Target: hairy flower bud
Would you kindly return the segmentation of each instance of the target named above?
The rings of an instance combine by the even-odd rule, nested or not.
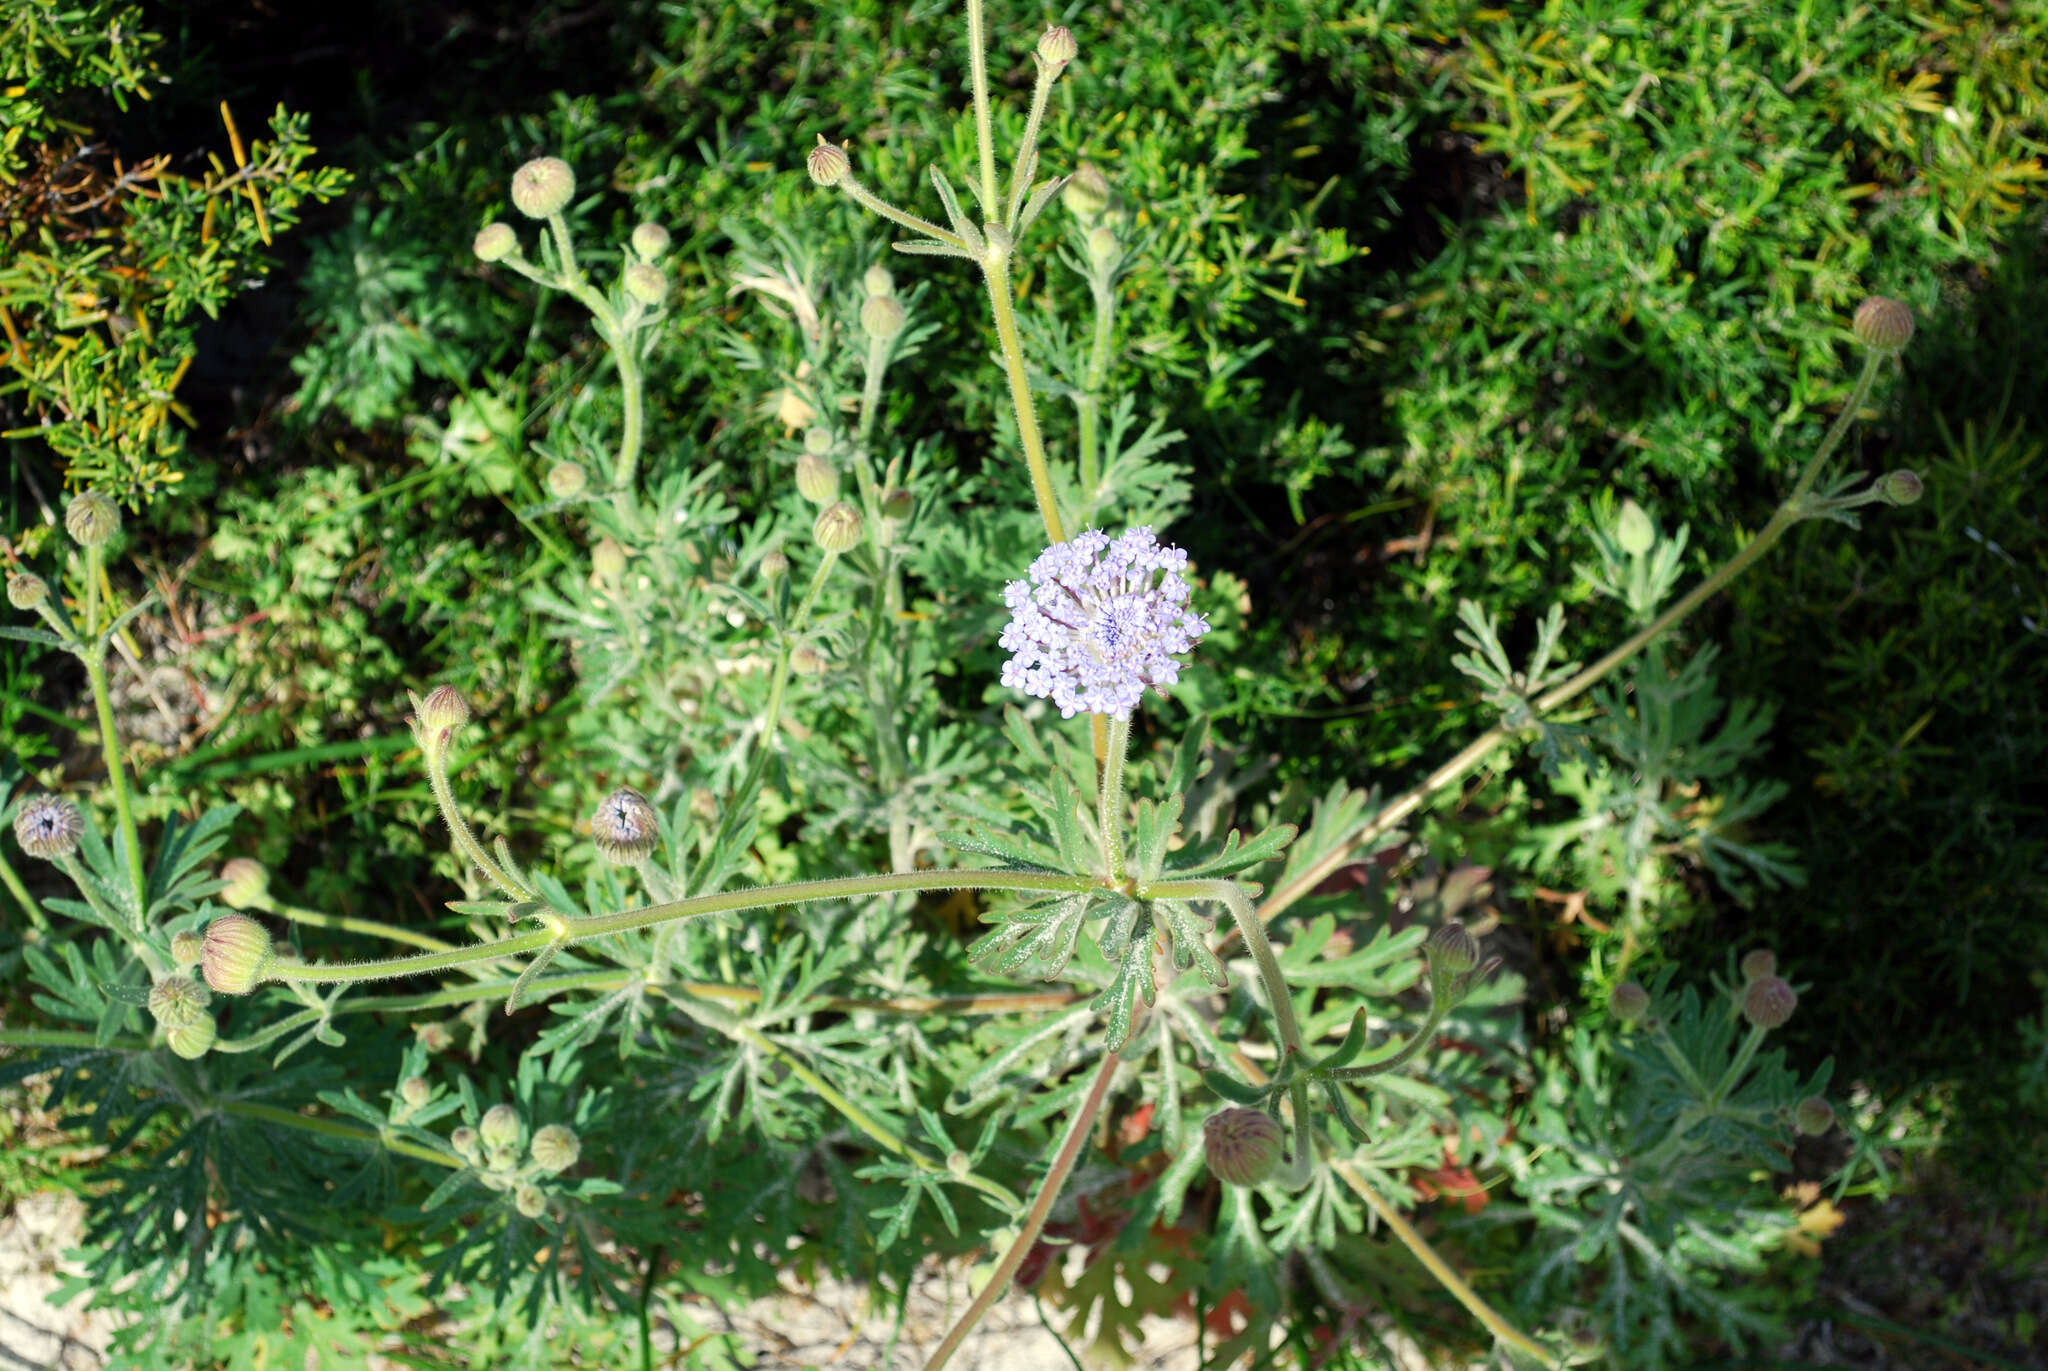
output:
[[[1777,960],[1774,952],[1768,949],[1756,949],[1745,955],[1740,962],[1740,972],[1745,983],[1754,981],[1762,977],[1774,975],[1777,970]]]
[[[470,1126],[459,1126],[450,1133],[449,1140],[451,1149],[466,1162],[473,1166],[478,1165],[482,1159],[478,1131]]]
[[[893,295],[871,295],[866,299],[859,313],[859,322],[864,333],[873,341],[884,342],[894,338],[903,328],[905,317],[903,307]]]
[[[909,519],[914,511],[915,505],[914,495],[906,489],[891,486],[884,489],[880,494],[878,502],[883,519],[900,522]]]
[[[816,145],[807,156],[807,170],[811,179],[819,186],[830,187],[838,184],[850,172],[850,158],[842,149],[825,141],[821,134]]]
[[[813,504],[822,506],[834,500],[838,491],[839,479],[837,470],[830,461],[807,450],[799,457],[796,467],[796,485],[802,497]]]
[[[203,1014],[194,1021],[165,1028],[165,1043],[175,1055],[187,1060],[195,1060],[205,1055],[215,1043],[217,1036],[217,1024],[210,1015]]]
[[[1835,1119],[1835,1110],[1825,1098],[1810,1096],[1800,1100],[1794,1109],[1794,1123],[1800,1133],[1815,1137],[1823,1135],[1833,1127]]]
[[[109,497],[97,491],[86,491],[73,499],[66,511],[64,522],[67,533],[81,546],[90,549],[104,546],[120,528],[121,520],[119,509]]]
[[[1099,266],[1108,264],[1118,254],[1120,247],[1117,237],[1112,230],[1106,227],[1096,227],[1088,233],[1085,245],[1089,258]]]
[[[888,268],[878,263],[868,268],[861,279],[865,293],[870,296],[889,296],[894,294],[894,280],[893,275]]]
[[[856,507],[842,501],[827,505],[819,514],[814,522],[813,531],[814,538],[820,547],[831,553],[842,554],[849,552],[860,545],[864,531],[864,518]]]
[[[520,1214],[529,1219],[538,1219],[546,1212],[547,1202],[545,1194],[537,1187],[531,1184],[522,1184],[516,1190],[514,1196],[515,1207]]]
[[[472,712],[466,699],[454,686],[442,685],[435,688],[420,702],[419,715],[422,726],[433,731],[459,728],[468,722]]]
[[[147,1005],[151,1016],[167,1029],[190,1025],[208,1017],[207,1006],[210,1000],[209,991],[186,974],[174,974],[158,979],[149,990]]]
[[[1774,1031],[1788,1022],[1797,1005],[1798,995],[1787,982],[1774,974],[1759,977],[1748,984],[1741,997],[1741,1014],[1753,1027]]]
[[[1279,1166],[1282,1156],[1283,1134],[1279,1123],[1261,1110],[1233,1106],[1209,1117],[1204,1124],[1204,1155],[1209,1170],[1224,1182],[1242,1186],[1256,1186],[1268,1179]]]
[[[665,300],[669,290],[668,278],[659,268],[645,263],[636,263],[626,268],[623,277],[623,284],[626,294],[643,305],[651,307],[659,305]]]
[[[562,461],[551,467],[545,477],[546,486],[551,496],[559,500],[571,500],[582,494],[587,486],[587,473],[582,465],[573,461]]]
[[[620,788],[602,799],[592,817],[591,828],[594,843],[603,859],[618,865],[636,865],[650,855],[659,841],[657,816],[651,804],[638,792],[630,788]]]
[[[171,957],[174,965],[183,968],[195,967],[200,963],[203,953],[203,934],[193,930],[187,930],[173,935],[170,944]]]
[[[67,857],[76,850],[83,827],[83,818],[76,805],[67,800],[44,794],[24,803],[17,812],[13,822],[14,835],[22,850],[30,856],[50,860]]]
[[[1054,66],[1061,66],[1074,60],[1078,53],[1078,44],[1070,29],[1064,26],[1053,26],[1042,35],[1035,50],[1041,61]]]
[[[219,899],[233,909],[242,910],[264,903],[267,895],[270,877],[266,867],[260,862],[250,858],[238,857],[223,863],[217,877],[228,884],[219,893]]]
[[[574,1165],[580,1156],[580,1141],[576,1133],[566,1125],[550,1124],[536,1131],[529,1145],[530,1156],[535,1164],[550,1172],[559,1173]]]
[[[1633,499],[1625,499],[1618,514],[1614,531],[1615,540],[1625,553],[1633,557],[1641,557],[1649,552],[1655,542],[1655,529],[1650,517]]]
[[[486,225],[475,234],[472,247],[474,255],[484,263],[495,263],[513,255],[518,249],[518,240],[515,232],[510,225],[501,221],[495,221]]]
[[[624,548],[610,537],[602,537],[594,547],[591,555],[593,572],[601,579],[608,582],[615,582],[623,575],[626,565],[626,554]]]
[[[1641,1021],[1650,1009],[1651,1001],[1646,990],[1636,982],[1628,981],[1617,985],[1610,994],[1608,1004],[1610,1014],[1619,1022],[1632,1024]]]
[[[15,572],[8,577],[6,588],[7,599],[13,608],[24,611],[34,611],[47,601],[48,595],[47,584],[36,574],[25,572]]]
[[[1092,221],[1106,210],[1110,201],[1111,189],[1105,174],[1094,163],[1083,161],[1069,179],[1060,192],[1062,201],[1068,210],[1084,221]]]
[[[787,556],[778,550],[770,552],[763,556],[759,564],[759,570],[762,577],[772,583],[788,573],[790,564]]]
[[[1852,330],[1859,342],[1873,351],[1886,354],[1894,354],[1903,350],[1911,340],[1916,325],[1909,306],[1888,297],[1872,296],[1862,301],[1854,312]]]
[[[803,445],[805,452],[818,456],[823,456],[830,452],[833,445],[833,436],[830,430],[821,426],[807,429],[804,435]]]
[[[437,1022],[430,1022],[414,1026],[416,1042],[427,1052],[433,1054],[444,1052],[453,1047],[455,1039],[452,1033],[444,1024]]]
[[[242,914],[230,914],[213,920],[205,931],[200,965],[207,984],[218,993],[237,995],[249,993],[258,983],[271,956],[272,942],[267,930],[254,919]]]
[[[398,1094],[403,1104],[410,1109],[419,1109],[429,1102],[432,1093],[430,1083],[422,1077],[415,1076],[402,1079],[398,1088]]]
[[[576,182],[572,168],[564,160],[553,157],[543,157],[526,162],[515,172],[511,182],[510,197],[520,213],[535,219],[546,219],[562,211],[574,194]]]
[[[1477,942],[1461,922],[1452,920],[1433,931],[1427,942],[1428,953],[1433,961],[1444,970],[1454,975],[1470,971],[1479,963],[1479,948]]]
[[[1906,506],[1917,502],[1924,494],[1924,483],[1917,473],[1903,468],[1888,473],[1879,479],[1878,485],[1884,499],[1895,506]]]
[[[513,1106],[506,1104],[496,1104],[486,1111],[480,1122],[478,1132],[484,1148],[512,1147],[517,1143],[520,1130],[520,1116]]]
[[[629,239],[632,250],[645,262],[655,262],[670,249],[671,237],[668,230],[660,224],[648,222],[638,225],[633,231]]]
[[[810,646],[800,646],[792,651],[790,659],[792,670],[804,675],[821,674],[826,665],[824,659]]]

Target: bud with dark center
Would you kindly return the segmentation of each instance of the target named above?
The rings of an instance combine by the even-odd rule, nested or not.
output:
[[[544,157],[526,162],[513,175],[510,193],[515,209],[530,218],[545,219],[562,212],[574,194],[576,181],[572,168],[563,160],[555,157]]]
[[[817,544],[828,552],[839,554],[850,552],[860,545],[864,531],[864,521],[859,509],[841,500],[826,506],[814,520],[813,533]]]
[[[1614,1018],[1623,1023],[1633,1024],[1643,1019],[1651,1005],[1651,999],[1646,990],[1636,982],[1628,981],[1617,985],[1611,992],[1609,998],[1609,1011]]]
[[[207,983],[215,992],[236,995],[249,993],[258,983],[271,956],[272,942],[266,929],[254,919],[242,914],[230,914],[216,919],[206,928],[202,950],[201,969]]]
[[[603,798],[591,819],[592,838],[601,856],[613,864],[633,866],[646,859],[659,842],[657,817],[651,804],[638,792],[630,788],[621,788]]]
[[[1774,1031],[1788,1022],[1797,1006],[1798,995],[1786,981],[1775,975],[1765,975],[1750,982],[1742,993],[1741,1014],[1755,1028]]]
[[[545,1194],[536,1186],[529,1184],[522,1184],[516,1190],[514,1196],[515,1207],[522,1216],[531,1219],[539,1219],[547,1210],[547,1200]]]
[[[1896,506],[1906,506],[1916,503],[1924,493],[1924,483],[1917,473],[1910,470],[1900,469],[1888,473],[1879,479],[1880,491],[1886,501]]]
[[[40,577],[28,572],[17,572],[9,575],[6,587],[7,598],[13,608],[24,611],[34,611],[46,602],[48,597],[48,586]]]
[[[98,491],[86,491],[73,499],[66,511],[64,523],[67,532],[80,546],[90,549],[104,546],[120,530],[121,518],[118,508],[110,498]]]
[[[790,564],[786,555],[778,550],[770,552],[763,556],[759,564],[759,571],[763,578],[772,583],[788,573]]]
[[[450,1148],[466,1162],[473,1166],[478,1165],[482,1156],[477,1129],[467,1126],[460,1126],[453,1130],[449,1138]]]
[[[79,837],[83,830],[83,818],[75,803],[52,796],[44,795],[25,802],[17,812],[13,822],[14,835],[22,850],[30,856],[53,861],[69,856],[76,851]]]
[[[397,1091],[403,1104],[410,1109],[417,1109],[426,1105],[431,1097],[431,1084],[422,1077],[413,1076],[402,1080]]]
[[[203,935],[193,929],[174,934],[170,944],[172,961],[177,967],[188,968],[199,965],[203,954]]]
[[[530,1155],[534,1163],[546,1171],[558,1173],[574,1165],[580,1156],[580,1140],[573,1130],[561,1124],[550,1124],[536,1131],[529,1145]]]
[[[1271,1177],[1282,1161],[1283,1137],[1280,1123],[1261,1110],[1233,1106],[1209,1117],[1204,1126],[1204,1155],[1210,1171],[1226,1183],[1255,1187]]]

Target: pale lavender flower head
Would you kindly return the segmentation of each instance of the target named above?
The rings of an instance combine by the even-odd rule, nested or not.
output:
[[[1002,684],[1053,702],[1066,718],[1084,712],[1127,720],[1148,686],[1162,689],[1178,680],[1179,660],[1210,627],[1204,618],[1188,610],[1187,553],[1159,544],[1151,528],[1139,526],[1114,539],[1094,529],[1046,549],[1030,567],[1028,579],[1009,582],[1004,599],[1013,616],[999,643],[1013,654],[1002,670]]]

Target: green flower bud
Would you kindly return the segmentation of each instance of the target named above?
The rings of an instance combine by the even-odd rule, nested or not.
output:
[[[193,929],[174,934],[169,945],[173,964],[184,969],[199,965],[203,954],[203,935]]]
[[[1788,1022],[1797,1006],[1798,995],[1787,982],[1775,975],[1767,975],[1750,982],[1744,990],[1741,1000],[1741,1014],[1754,1027],[1766,1030],[1775,1030]]]
[[[1610,1014],[1619,1022],[1631,1024],[1641,1021],[1651,1008],[1651,1000],[1646,990],[1636,982],[1628,981],[1617,985],[1610,994],[1608,1005]]]
[[[1768,949],[1756,949],[1745,955],[1740,962],[1740,971],[1745,984],[1776,973],[1777,969],[1777,961],[1774,952]]]
[[[1069,179],[1060,192],[1061,198],[1067,209],[1085,222],[1094,220],[1106,210],[1110,202],[1111,190],[1108,180],[1100,168],[1090,162],[1083,161]]]
[[[228,884],[219,894],[219,899],[233,909],[240,911],[266,902],[270,878],[267,869],[262,863],[250,858],[233,858],[223,864],[217,877]]]
[[[842,501],[827,505],[815,519],[813,529],[814,538],[820,547],[831,553],[842,554],[849,552],[860,545],[864,531],[864,521],[859,509]]]
[[[799,457],[796,467],[796,484],[803,498],[816,505],[826,505],[836,498],[839,486],[838,472],[829,460],[807,451]]]
[[[1283,1136],[1280,1124],[1268,1114],[1256,1109],[1234,1107],[1210,1116],[1204,1126],[1204,1154],[1209,1170],[1224,1182],[1241,1186],[1256,1186],[1266,1181],[1277,1169],[1282,1159]]]
[[[416,713],[409,721],[414,725],[416,737],[424,748],[444,746],[455,731],[467,723],[470,717],[469,705],[463,695],[452,686],[443,685],[435,688],[424,698],[413,696]]]
[[[211,1016],[203,1015],[193,1022],[166,1028],[165,1035],[166,1044],[175,1055],[187,1060],[195,1060],[205,1055],[217,1039],[217,1025]]]
[[[572,168],[563,160],[555,157],[544,157],[527,162],[516,171],[512,179],[510,195],[516,210],[530,218],[545,219],[561,212],[573,196],[576,182]]]
[[[475,236],[472,247],[474,255],[484,263],[495,263],[515,254],[518,249],[518,240],[515,232],[511,226],[501,221],[495,221],[484,226]]]
[[[1115,258],[1120,250],[1117,238],[1113,231],[1106,227],[1098,227],[1090,230],[1086,240],[1086,249],[1090,259],[1099,266],[1107,264]]]
[[[484,1113],[477,1131],[485,1149],[515,1147],[519,1137],[521,1122],[519,1114],[513,1106],[506,1104],[496,1104]]]
[[[882,492],[878,501],[882,518],[898,522],[908,520],[914,511],[915,503],[912,493],[905,489],[887,486]]]
[[[890,296],[894,294],[894,278],[888,268],[878,263],[866,269],[862,282],[865,293],[870,296]]]
[[[825,427],[813,427],[806,430],[804,437],[804,450],[812,455],[823,456],[829,453],[833,445],[833,434]]]
[[[1915,324],[1910,308],[1898,301],[1883,296],[1872,296],[1862,301],[1854,312],[1851,329],[1860,343],[1873,351],[1885,354],[1896,354],[1905,348],[1914,334]]]
[[[884,342],[894,338],[903,328],[905,317],[903,308],[893,295],[872,295],[867,298],[860,311],[859,320],[863,332],[873,341]]]
[[[659,841],[657,816],[652,806],[641,794],[630,788],[620,788],[604,798],[599,804],[591,819],[592,837],[600,855],[610,863],[628,866],[637,865],[651,854]]]
[[[242,914],[230,914],[214,920],[205,931],[200,965],[207,984],[216,992],[233,995],[248,994],[259,982],[272,953],[272,942],[267,930],[254,919]]]
[[[516,1190],[514,1196],[515,1207],[520,1214],[529,1219],[539,1219],[547,1210],[547,1200],[543,1192],[536,1186],[529,1184],[522,1184]]]
[[[671,237],[668,230],[660,224],[649,222],[638,225],[630,236],[630,247],[643,261],[652,263],[667,253],[671,244]]]
[[[838,184],[850,173],[850,158],[840,147],[827,143],[820,134],[817,145],[807,155],[807,171],[814,183],[822,187],[830,187]]]
[[[451,1149],[466,1162],[472,1166],[477,1166],[482,1162],[478,1131],[470,1126],[459,1126],[450,1133],[449,1140]]]
[[[97,491],[86,491],[72,500],[65,513],[65,529],[80,546],[91,549],[104,546],[119,531],[121,520],[119,509],[109,497]]]
[[[1794,1114],[1795,1127],[1804,1135],[1817,1137],[1826,1134],[1834,1125],[1835,1111],[1826,1099],[1815,1096],[1803,1098],[1795,1107]]]
[[[423,1049],[432,1055],[447,1051],[454,1046],[455,1039],[452,1032],[443,1024],[436,1021],[417,1025],[414,1029],[416,1040]]]
[[[636,263],[626,268],[623,277],[623,285],[627,295],[643,305],[651,307],[660,305],[666,298],[669,288],[668,278],[659,268],[643,263]]]
[[[184,973],[159,978],[152,986],[148,996],[148,1009],[153,1018],[167,1029],[192,1025],[203,1019],[211,1019],[206,1010],[211,998],[206,988]]]
[[[424,1078],[415,1076],[402,1079],[398,1088],[398,1094],[403,1105],[410,1109],[419,1109],[429,1102],[432,1092],[430,1083]]]
[[[550,495],[559,500],[571,500],[582,494],[587,486],[587,473],[582,465],[573,461],[563,461],[552,466],[546,474],[545,482]]]
[[[76,850],[83,827],[82,815],[75,804],[53,796],[44,795],[25,802],[17,812],[13,822],[14,835],[22,850],[30,856],[50,860],[68,857]]]
[[[1427,952],[1433,962],[1444,971],[1456,975],[1472,970],[1479,962],[1479,948],[1477,942],[1461,922],[1452,919],[1432,932],[1427,942]]]
[[[534,1163],[546,1171],[559,1173],[574,1165],[580,1156],[580,1139],[570,1127],[552,1123],[536,1131],[529,1145],[529,1153]]]
[[[772,583],[788,573],[790,564],[786,555],[778,550],[765,554],[758,565],[761,576]]]
[[[47,585],[39,576],[25,572],[16,572],[8,577],[6,589],[7,598],[13,608],[24,611],[34,611],[47,601],[48,595]]]
[[[624,573],[627,559],[624,547],[609,537],[603,537],[592,549],[592,567],[598,578],[608,582],[616,582]]]
[[[790,660],[792,669],[806,675],[822,673],[826,665],[825,661],[815,650],[808,646],[800,646],[792,651]]]
[[[1036,53],[1040,60],[1051,66],[1062,66],[1074,60],[1078,53],[1077,41],[1071,31],[1065,26],[1053,26],[1042,35],[1037,44]]]
[[[506,1188],[515,1181],[510,1174],[517,1169],[517,1160],[515,1148],[509,1144],[493,1146],[487,1144],[484,1149],[484,1165],[490,1172],[507,1173],[504,1177],[505,1184],[497,1188]]]
[[[1879,479],[1879,487],[1884,498],[1894,506],[1906,506],[1917,502],[1924,493],[1924,482],[1914,471],[1900,469],[1888,473]]]
[[[1624,500],[1618,515],[1614,532],[1615,539],[1624,552],[1633,557],[1641,557],[1649,552],[1655,541],[1655,527],[1645,511],[1632,498]]]

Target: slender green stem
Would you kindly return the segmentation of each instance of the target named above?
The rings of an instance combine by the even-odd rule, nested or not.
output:
[[[1264,931],[1264,926],[1243,890],[1236,882],[1228,880],[1207,880],[1181,883],[1190,886],[1200,886],[1205,897],[1223,902],[1230,912],[1239,934],[1259,971],[1270,1002],[1278,1030],[1278,1039],[1284,1054],[1298,1054],[1306,1051],[1286,979]]]
[[[1038,508],[1050,542],[1066,542],[1066,536],[1057,505],[1042,437],[1037,423],[1022,344],[1015,315],[1006,257],[992,250],[982,261],[1018,429]]]
[[[1733,1093],[1750,1067],[1756,1053],[1767,1037],[1769,1030],[1752,1025],[1748,1033],[1728,1067],[1704,1101],[1711,1108],[1716,1108]]]
[[[0,1047],[51,1048],[104,1048],[110,1050],[147,1051],[150,1043],[130,1038],[116,1038],[104,1044],[98,1042],[95,1033],[88,1031],[51,1030],[43,1029],[18,1030],[0,1029]]]
[[[612,349],[622,389],[623,413],[620,447],[615,464],[614,485],[622,491],[631,489],[635,479],[642,442],[644,399],[644,381],[633,336],[627,335],[613,339]]]
[[[467,856],[500,891],[513,901],[532,901],[537,898],[505,872],[474,835],[464,819],[453,795],[446,770],[447,750],[446,744],[429,741],[423,743],[422,753],[434,798],[458,851]]]
[[[99,630],[99,592],[103,554],[99,546],[90,546],[85,549],[86,615],[85,639],[89,643],[97,638]]]
[[[857,441],[863,448],[867,447],[881,404],[882,392],[892,340],[875,338],[869,340],[865,363],[864,382],[857,429]],[[876,511],[868,510],[868,518],[876,517]]]
[[[1098,814],[1104,870],[1111,884],[1120,884],[1124,877],[1122,830],[1124,819],[1124,774],[1131,726],[1128,718],[1113,718],[1109,724],[1107,753],[1100,775]]]
[[[104,760],[114,798],[118,822],[133,888],[138,915],[145,914],[148,907],[148,888],[139,837],[110,699],[109,684],[103,657],[96,648],[90,648],[84,655],[90,690],[94,699]]]
[[[237,1054],[258,1051],[291,1032],[318,1022],[323,1016],[323,1010],[310,1008],[268,1025],[245,1038],[235,1039],[217,1039],[210,1050],[230,1054]]]
[[[987,72],[986,33],[981,0],[966,0],[971,82],[980,176],[978,198],[984,213],[990,219],[995,218],[999,202]]]
[[[1095,314],[1091,351],[1084,375],[1082,392],[1076,399],[1080,480],[1084,507],[1093,508],[1099,479],[1099,422],[1102,388],[1106,380],[1116,303],[1113,289],[1098,288],[1094,290]]]
[[[331,914],[281,903],[267,898],[257,903],[257,907],[286,920],[308,926],[330,928],[404,943],[432,951],[448,950],[455,945],[425,933],[371,919]]]
[[[51,926],[39,903],[28,890],[4,855],[0,855],[0,881],[21,906],[26,914],[33,929],[41,933],[51,932]]]
[[[339,1140],[381,1146],[394,1153],[452,1169],[459,1169],[466,1164],[455,1155],[426,1147],[389,1134],[333,1119],[304,1116],[279,1107],[244,1101],[228,1101],[216,1105],[219,1112]]]
[[[898,209],[869,190],[849,172],[837,184],[847,195],[872,212],[963,252],[967,251],[967,242],[957,234],[930,221]]]
[[[997,1263],[995,1271],[928,1360],[924,1371],[940,1371],[1004,1292],[1040,1234],[1052,1208],[1081,1155],[1119,1065],[1117,1055],[1106,1054],[1083,1101],[1068,1122],[1067,1132],[1024,1218],[1021,1229]]]
[[[1329,1069],[1315,1074],[1334,1080],[1350,1082],[1364,1079],[1396,1070],[1414,1057],[1433,1037],[1448,1011],[1448,997],[1437,993],[1433,988],[1430,1006],[1424,1022],[1412,1034],[1399,1050],[1387,1058],[1359,1065]]]
[[[1076,991],[1026,991],[870,998],[851,996],[824,996],[810,1002],[823,1012],[870,1012],[899,1015],[963,1015],[1045,1012],[1070,1007],[1089,996]],[[419,995],[359,996],[345,1000],[334,1009],[336,1014],[387,1012],[401,1013],[503,999],[516,983],[511,978],[469,983]],[[640,979],[636,974],[617,971],[590,971],[545,976],[533,982],[531,998],[574,990],[616,991]],[[763,993],[756,987],[690,981],[665,983],[661,988],[701,999],[734,1004],[757,1004]],[[642,989],[651,993],[658,987],[644,982]]]

